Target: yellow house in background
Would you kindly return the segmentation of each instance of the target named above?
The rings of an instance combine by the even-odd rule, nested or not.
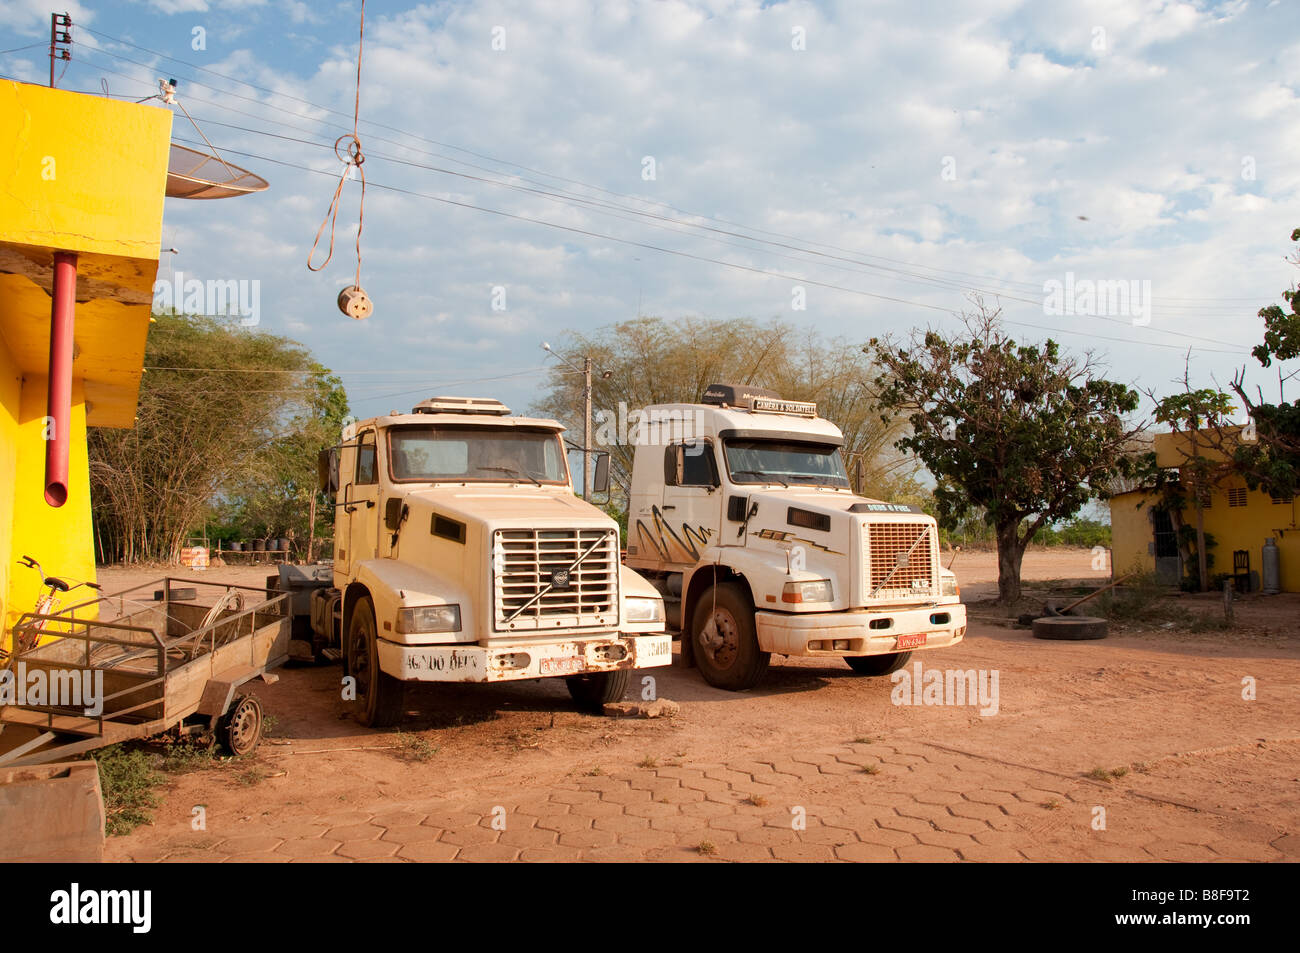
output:
[[[1235,552],[1244,551],[1248,556],[1253,588],[1258,589],[1262,581],[1263,549],[1267,538],[1272,538],[1279,551],[1280,590],[1300,593],[1300,525],[1295,497],[1276,497],[1259,490],[1250,491],[1242,477],[1232,476],[1220,480],[1213,488],[1208,506],[1203,510],[1204,531],[1214,538],[1214,563],[1208,574],[1233,573]],[[1174,585],[1185,575],[1177,546],[1175,518],[1159,508],[1159,496],[1148,490],[1140,489],[1114,495],[1110,500],[1112,528],[1112,564],[1117,575],[1133,569],[1155,573],[1163,581]],[[1175,469],[1185,462],[1192,447],[1189,436],[1177,434],[1157,434],[1153,442],[1158,466]],[[1183,524],[1194,526],[1197,517],[1189,505],[1178,516]],[[1222,459],[1221,455],[1198,444],[1197,452],[1210,460]],[[1224,432],[1235,439],[1239,427]]]
[[[47,573],[82,581],[95,579],[86,436],[86,426],[131,428],[135,417],[159,253],[172,117],[168,110],[9,81],[0,81],[0,364],[0,619],[6,646],[13,623],[34,605],[41,584],[34,571],[17,564],[24,554],[37,559]]]

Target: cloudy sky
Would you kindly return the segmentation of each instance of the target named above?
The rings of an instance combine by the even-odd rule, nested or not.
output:
[[[354,278],[359,182],[344,183],[333,261],[313,274],[306,258],[342,170],[331,146],[352,127],[360,0],[123,0],[71,3],[74,47],[61,87],[136,100],[156,91],[160,76],[179,80],[177,96],[223,155],[270,180],[266,193],[216,202],[166,201],[161,275],[260,281],[260,326],[308,343],[322,362],[342,373],[358,414],[384,412],[437,392],[498,396],[522,410],[536,398],[548,360],[539,343],[642,315],[780,318],[854,341],[929,325],[950,328],[973,290],[1000,302],[1017,335],[1098,350],[1120,380],[1167,391],[1190,346],[1193,383],[1227,382],[1262,334],[1257,311],[1300,277],[1288,262],[1290,229],[1299,226],[1300,6],[1292,0],[1110,0],[802,3],[552,0],[418,4],[367,2],[359,132],[367,159],[362,278],[376,311],[363,323],[339,314],[334,298]],[[41,43],[48,37],[49,0],[8,0],[0,10],[0,49]],[[0,55],[0,75],[47,83],[44,45]],[[1129,299],[1086,300],[1087,282],[1124,282]],[[174,138],[201,145],[200,136],[178,110]],[[1276,375],[1251,363],[1251,380],[1276,395]]]

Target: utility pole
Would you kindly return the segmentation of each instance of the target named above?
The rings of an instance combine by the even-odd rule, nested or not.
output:
[[[584,441],[583,462],[584,466],[583,483],[583,501],[590,501],[591,496],[590,487],[591,470],[590,465],[592,418],[592,360],[588,355],[584,360]]]
[[[583,365],[581,369],[558,353],[546,342],[542,342],[541,347],[576,372],[583,375],[584,426],[582,498],[590,502],[591,494],[589,482],[591,474],[590,459],[593,451],[592,442],[592,401],[593,379],[593,361],[589,355],[584,356]],[[603,372],[602,379],[611,377],[611,372]]]
[[[61,14],[51,13],[51,34],[49,55],[50,59],[50,88],[55,88],[55,66],[56,60],[69,61],[71,56],[70,50],[64,48],[72,43],[71,34],[72,21],[67,13]]]

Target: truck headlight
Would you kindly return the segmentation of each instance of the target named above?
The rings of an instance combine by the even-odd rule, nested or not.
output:
[[[403,634],[442,632],[455,632],[461,630],[460,608],[458,604],[403,608],[398,612],[397,631]]]
[[[784,586],[782,596],[782,603],[829,602],[833,601],[833,588],[830,580],[825,579],[802,582],[787,582]]]
[[[960,589],[955,576],[945,576],[941,577],[941,594],[946,597],[953,596],[960,596]]]
[[[625,610],[624,621],[631,623],[656,622],[665,621],[664,606],[662,599],[629,597],[625,601]]]

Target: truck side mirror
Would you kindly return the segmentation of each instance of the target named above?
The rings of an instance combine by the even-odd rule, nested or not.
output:
[[[680,486],[684,468],[684,454],[682,445],[670,445],[665,449],[664,472],[664,485],[669,486]]]
[[[392,532],[396,532],[406,516],[406,505],[401,497],[389,497],[385,503],[385,527]]]
[[[320,451],[318,455],[317,480],[317,488],[319,492],[325,493],[332,497],[337,493],[338,485],[338,456],[337,449],[331,448]]]
[[[597,456],[592,484],[592,490],[596,493],[606,493],[609,489],[610,456],[608,452],[601,452]]]

